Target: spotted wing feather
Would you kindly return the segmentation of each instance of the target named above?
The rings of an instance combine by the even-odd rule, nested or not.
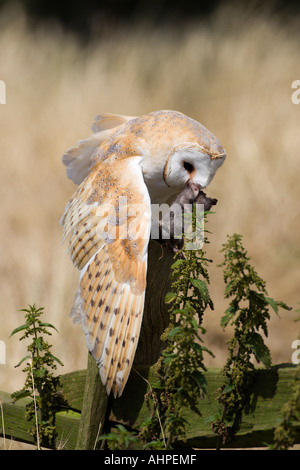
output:
[[[98,364],[101,378],[109,394],[112,389],[114,396],[121,395],[130,371],[138,342],[143,313],[146,282],[147,260],[147,249],[150,233],[150,198],[142,176],[140,157],[131,157],[121,160],[109,159],[97,165],[81,185],[67,206],[61,222],[64,227],[64,237],[69,236],[69,252],[74,265],[80,269],[80,280],[72,311],[75,318],[81,318],[88,348]]]

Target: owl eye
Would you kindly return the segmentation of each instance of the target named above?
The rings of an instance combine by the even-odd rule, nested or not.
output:
[[[184,162],[183,165],[186,171],[189,171],[187,172],[192,173],[194,171],[194,167],[191,163],[187,162]]]

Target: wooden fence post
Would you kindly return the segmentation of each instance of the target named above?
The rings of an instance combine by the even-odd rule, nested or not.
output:
[[[170,290],[171,284],[170,276],[171,266],[174,262],[173,255],[167,248],[156,242],[151,240],[149,244],[148,253],[147,285],[143,321],[138,345],[135,357],[134,364],[152,365],[157,361],[160,356],[164,346],[160,338],[162,334],[168,325],[169,321],[169,306],[165,304],[164,300],[166,293]]]
[[[143,321],[139,341],[134,361],[134,365],[141,364],[149,366],[153,365],[158,359],[163,348],[163,344],[159,338],[167,326],[169,319],[168,308],[164,301],[164,298],[170,287],[170,269],[173,262],[173,254],[158,243],[151,240],[149,244],[148,254],[147,286]],[[95,361],[89,353],[86,381],[81,414],[81,418],[76,447],[77,450],[91,450],[97,448],[97,438],[103,431],[104,424],[108,406],[108,398],[104,387],[101,382],[97,365]],[[143,397],[135,397],[135,400],[143,404]],[[129,383],[137,379],[135,375],[129,377]],[[121,399],[117,399],[119,407],[122,402],[122,396]]]
[[[108,401],[108,397],[105,388],[102,384],[100,378],[98,365],[90,353],[88,355],[88,361],[85,386],[82,406],[80,423],[76,446],[76,450],[93,450],[98,447],[97,438],[103,431]]]

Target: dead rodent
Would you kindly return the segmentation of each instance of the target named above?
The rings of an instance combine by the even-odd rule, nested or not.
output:
[[[203,205],[203,207],[198,207],[199,212],[206,212],[210,210],[212,206],[217,205],[217,199],[207,197],[203,191],[199,191],[197,196],[192,188],[186,187],[176,198],[171,205],[169,214],[163,218],[159,223],[159,239],[156,240],[162,244],[167,246],[169,250],[173,251],[175,253],[183,247],[184,219],[184,214],[191,214],[193,209],[193,205]]]

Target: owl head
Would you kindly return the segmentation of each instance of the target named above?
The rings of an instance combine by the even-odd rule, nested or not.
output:
[[[223,163],[226,156],[225,151],[216,156],[209,153],[202,146],[197,143],[186,142],[175,146],[171,149],[164,167],[163,176],[165,182],[168,187],[181,189],[187,184],[192,184],[200,188],[205,188],[212,180],[217,170]]]
[[[140,141],[137,151],[144,156],[142,165],[144,178],[150,194],[152,202],[162,202],[170,198],[170,195],[175,195],[182,191],[187,184],[199,191],[210,183],[219,167],[223,164],[226,157],[226,152],[217,138],[201,124],[193,119],[179,112],[166,110],[153,112],[148,115],[146,120],[144,116],[135,120],[131,128],[143,129],[143,135],[147,137],[146,141]]]

